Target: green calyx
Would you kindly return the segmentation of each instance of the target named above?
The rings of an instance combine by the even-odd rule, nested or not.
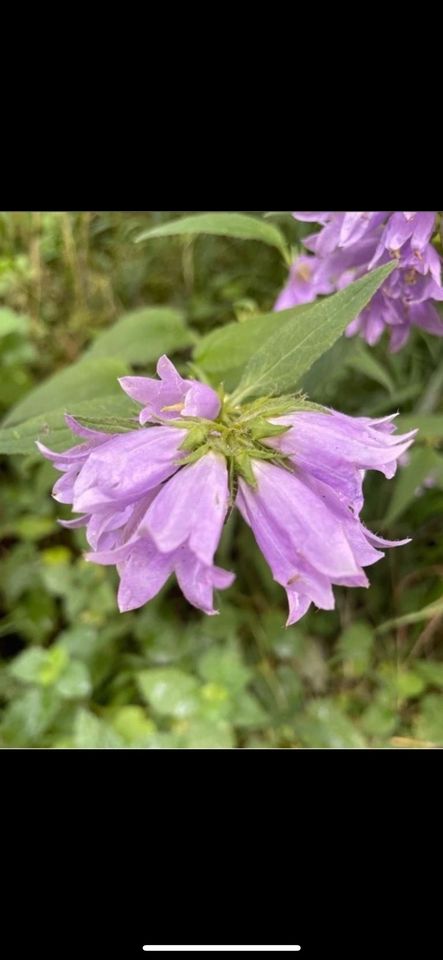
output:
[[[291,467],[287,457],[265,443],[266,439],[284,434],[291,426],[270,423],[268,418],[274,418],[300,410],[320,410],[325,413],[324,408],[308,402],[302,395],[294,397],[262,398],[242,406],[231,406],[228,397],[223,400],[221,410],[217,419],[211,420],[191,417],[168,421],[169,425],[188,431],[180,449],[187,455],[179,460],[181,465],[195,462],[210,451],[218,453],[225,457],[228,462],[231,492],[239,475],[252,486],[256,485],[253,467],[253,460],[267,460],[287,469]]]

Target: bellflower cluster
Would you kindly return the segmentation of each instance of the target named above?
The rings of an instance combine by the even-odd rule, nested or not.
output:
[[[385,541],[366,528],[359,517],[363,502],[363,479],[366,469],[375,469],[392,478],[399,459],[412,444],[415,431],[396,436],[392,416],[379,419],[346,416],[332,410],[315,408],[299,397],[258,400],[240,407],[205,384],[182,378],[167,357],[160,358],[157,368],[159,378],[125,377],[119,381],[123,389],[143,407],[127,433],[109,433],[90,428],[68,415],[66,424],[82,441],[64,452],[54,452],[38,442],[39,451],[63,474],[52,490],[56,501],[70,504],[77,517],[60,523],[69,528],[84,527],[90,548],[85,558],[95,563],[116,566],[120,579],[118,602],[120,611],[136,609],[155,596],[173,572],[187,601],[207,614],[215,614],[213,591],[231,586],[235,575],[215,565],[214,560],[224,524],[234,505],[249,525],[275,579],[287,592],[289,607],[288,624],[295,623],[312,603],[325,610],[334,608],[333,585],[368,587],[364,569],[384,556],[380,549],[409,541]]]
[[[443,322],[433,302],[443,300],[443,290],[441,276],[441,258],[431,241],[436,227],[437,212],[294,212],[294,216],[297,220],[321,223],[322,230],[304,239],[304,245],[311,254],[298,256],[292,265],[288,282],[276,302],[274,310],[281,310],[298,304],[312,301],[318,295],[341,289],[374,268],[395,259],[397,266],[374,296],[366,308],[348,326],[347,335],[361,334],[370,345],[375,345],[386,328],[390,333],[390,347],[393,352],[398,351],[409,337],[411,326],[416,325],[433,334],[443,336]]]

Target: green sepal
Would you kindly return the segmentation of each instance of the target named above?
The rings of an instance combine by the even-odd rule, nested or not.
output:
[[[246,453],[240,452],[234,458],[235,471],[244,478],[248,484],[254,487],[257,485],[257,481],[253,472],[250,456]]]
[[[157,421],[164,425],[181,429],[189,429],[197,425],[203,425],[209,429],[217,429],[218,427],[217,421],[212,420],[199,417],[191,417],[180,417],[180,419],[169,419],[157,417]]]
[[[233,408],[239,416],[239,421],[243,423],[255,419],[255,417],[266,418],[282,416],[288,414],[293,414],[299,411],[328,413],[329,411],[323,406],[312,402],[302,393],[290,395],[285,395],[278,398],[266,397],[250,402],[238,407]]]
[[[187,451],[192,451],[204,444],[207,438],[208,433],[208,429],[205,425],[196,424],[188,429],[186,437],[182,442],[179,449]]]
[[[288,431],[291,427],[290,425],[272,424],[264,419],[258,419],[253,421],[249,427],[250,435],[255,439],[260,439],[280,435]]]
[[[212,448],[207,442],[190,453],[185,457],[176,462],[178,466],[184,466],[196,462],[203,456],[209,452]]]

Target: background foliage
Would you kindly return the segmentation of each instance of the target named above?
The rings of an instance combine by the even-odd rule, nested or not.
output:
[[[395,539],[412,535],[411,545],[391,552],[370,570],[371,589],[336,589],[336,611],[315,611],[287,630],[285,591],[274,583],[248,529],[237,516],[227,525],[219,553],[220,563],[236,570],[237,584],[219,597],[220,617],[206,618],[187,605],[173,581],[144,609],[120,616],[116,606],[116,575],[111,568],[89,565],[82,559],[83,531],[64,531],[55,520],[70,511],[51,500],[50,491],[57,475],[34,451],[34,438],[50,428],[50,443],[60,449],[72,442],[60,419],[64,409],[81,414],[93,403],[97,416],[125,415],[129,401],[116,389],[116,377],[129,369],[152,373],[157,355],[166,351],[185,373],[189,359],[229,387],[248,356],[252,339],[258,348],[255,315],[269,312],[287,275],[287,245],[296,249],[306,227],[284,215],[259,218],[260,240],[252,240],[239,216],[236,238],[222,236],[223,229],[197,237],[158,229],[181,214],[66,213],[0,214],[0,409],[4,422],[0,435],[1,458],[0,591],[3,618],[0,629],[0,746],[5,747],[423,747],[443,745],[443,454],[443,341],[414,329],[408,346],[392,357],[385,339],[373,350],[358,340],[339,339],[302,381],[314,401],[333,405],[344,412],[377,416],[399,409],[403,427],[421,426],[409,462],[391,482],[376,474],[367,475],[364,520],[372,529]],[[150,230],[159,235],[135,244],[137,236]],[[276,315],[258,323],[278,323]]]

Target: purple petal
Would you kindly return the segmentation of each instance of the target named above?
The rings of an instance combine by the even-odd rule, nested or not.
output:
[[[181,548],[177,552],[177,558],[175,567],[178,583],[187,601],[208,615],[213,615],[217,613],[213,606],[213,592],[214,586],[223,589],[231,585],[235,578],[233,574],[218,567],[204,566],[189,550]]]
[[[118,605],[120,612],[126,612],[141,607],[155,596],[164,585],[173,571],[174,563],[173,558],[169,555],[159,553],[152,541],[147,539],[138,541],[132,548],[127,558],[120,563],[118,569],[120,577],[120,584],[118,592]]]
[[[229,500],[228,477],[226,463],[223,457],[211,452],[202,457],[195,463],[181,469],[162,489],[150,507],[141,528],[150,533],[159,549],[164,552],[169,552],[186,543],[199,560],[205,564],[210,565],[218,544]]]
[[[300,477],[269,463],[255,462],[254,469],[258,482],[258,490],[254,495],[260,503],[265,514],[269,517],[276,529],[287,536],[296,552],[322,574],[333,578],[335,572],[352,575],[357,574],[359,569],[345,533],[343,525],[335,519],[322,500]]]
[[[430,241],[434,227],[436,214],[433,212],[417,212],[413,220],[413,229],[412,240],[411,242],[414,249],[422,251]]]
[[[220,411],[221,403],[220,399],[216,392],[208,385],[195,381],[196,382],[188,381],[193,384],[187,391],[184,406],[181,415],[183,416],[200,417],[206,419],[215,419]]]
[[[311,603],[311,602],[307,596],[303,596],[299,594],[294,590],[287,590],[289,605],[289,615],[286,622],[286,626],[292,625],[302,618],[307,611]]]
[[[86,515],[81,517],[69,520],[57,519],[58,524],[68,529],[75,529],[85,527],[90,519],[88,515]]]
[[[333,215],[332,212],[293,212],[292,214],[294,218],[303,222],[313,222],[326,223],[330,218]]]
[[[109,440],[112,434],[83,426],[72,416],[68,414],[65,414],[64,418],[67,425],[72,432],[77,435],[85,438],[102,442]]]
[[[142,425],[150,420],[157,419],[167,420],[176,418],[181,415],[203,417],[209,419],[213,419],[218,415],[221,405],[219,397],[211,387],[198,381],[183,379],[169,359],[164,355],[158,360],[157,369],[160,380],[140,377],[124,377],[119,381],[123,389],[134,399],[143,404],[144,408],[139,415],[139,420]]]
[[[72,466],[65,472],[63,476],[58,479],[53,488],[52,495],[54,499],[61,503],[70,504],[73,502],[74,492],[74,485],[78,475],[78,466]],[[84,512],[82,509],[78,510],[76,508],[74,512],[80,513]]]
[[[411,431],[406,434],[392,434],[379,425],[380,421],[372,421],[368,418],[356,418],[337,415],[335,411],[323,414],[300,412],[277,418],[272,418],[271,422],[285,424],[291,427],[285,434],[266,440],[267,444],[289,455],[297,465],[326,481],[329,473],[330,482],[347,497],[352,495],[352,490],[358,499],[361,495],[361,475],[355,471],[376,469],[389,476],[393,476],[399,456],[410,447],[417,431]]]
[[[152,427],[117,436],[91,453],[82,469],[75,483],[73,507],[76,512],[89,512],[110,503],[119,503],[123,506],[143,495],[173,474],[177,470],[180,453],[179,447],[186,435],[186,431],[170,427]]]

